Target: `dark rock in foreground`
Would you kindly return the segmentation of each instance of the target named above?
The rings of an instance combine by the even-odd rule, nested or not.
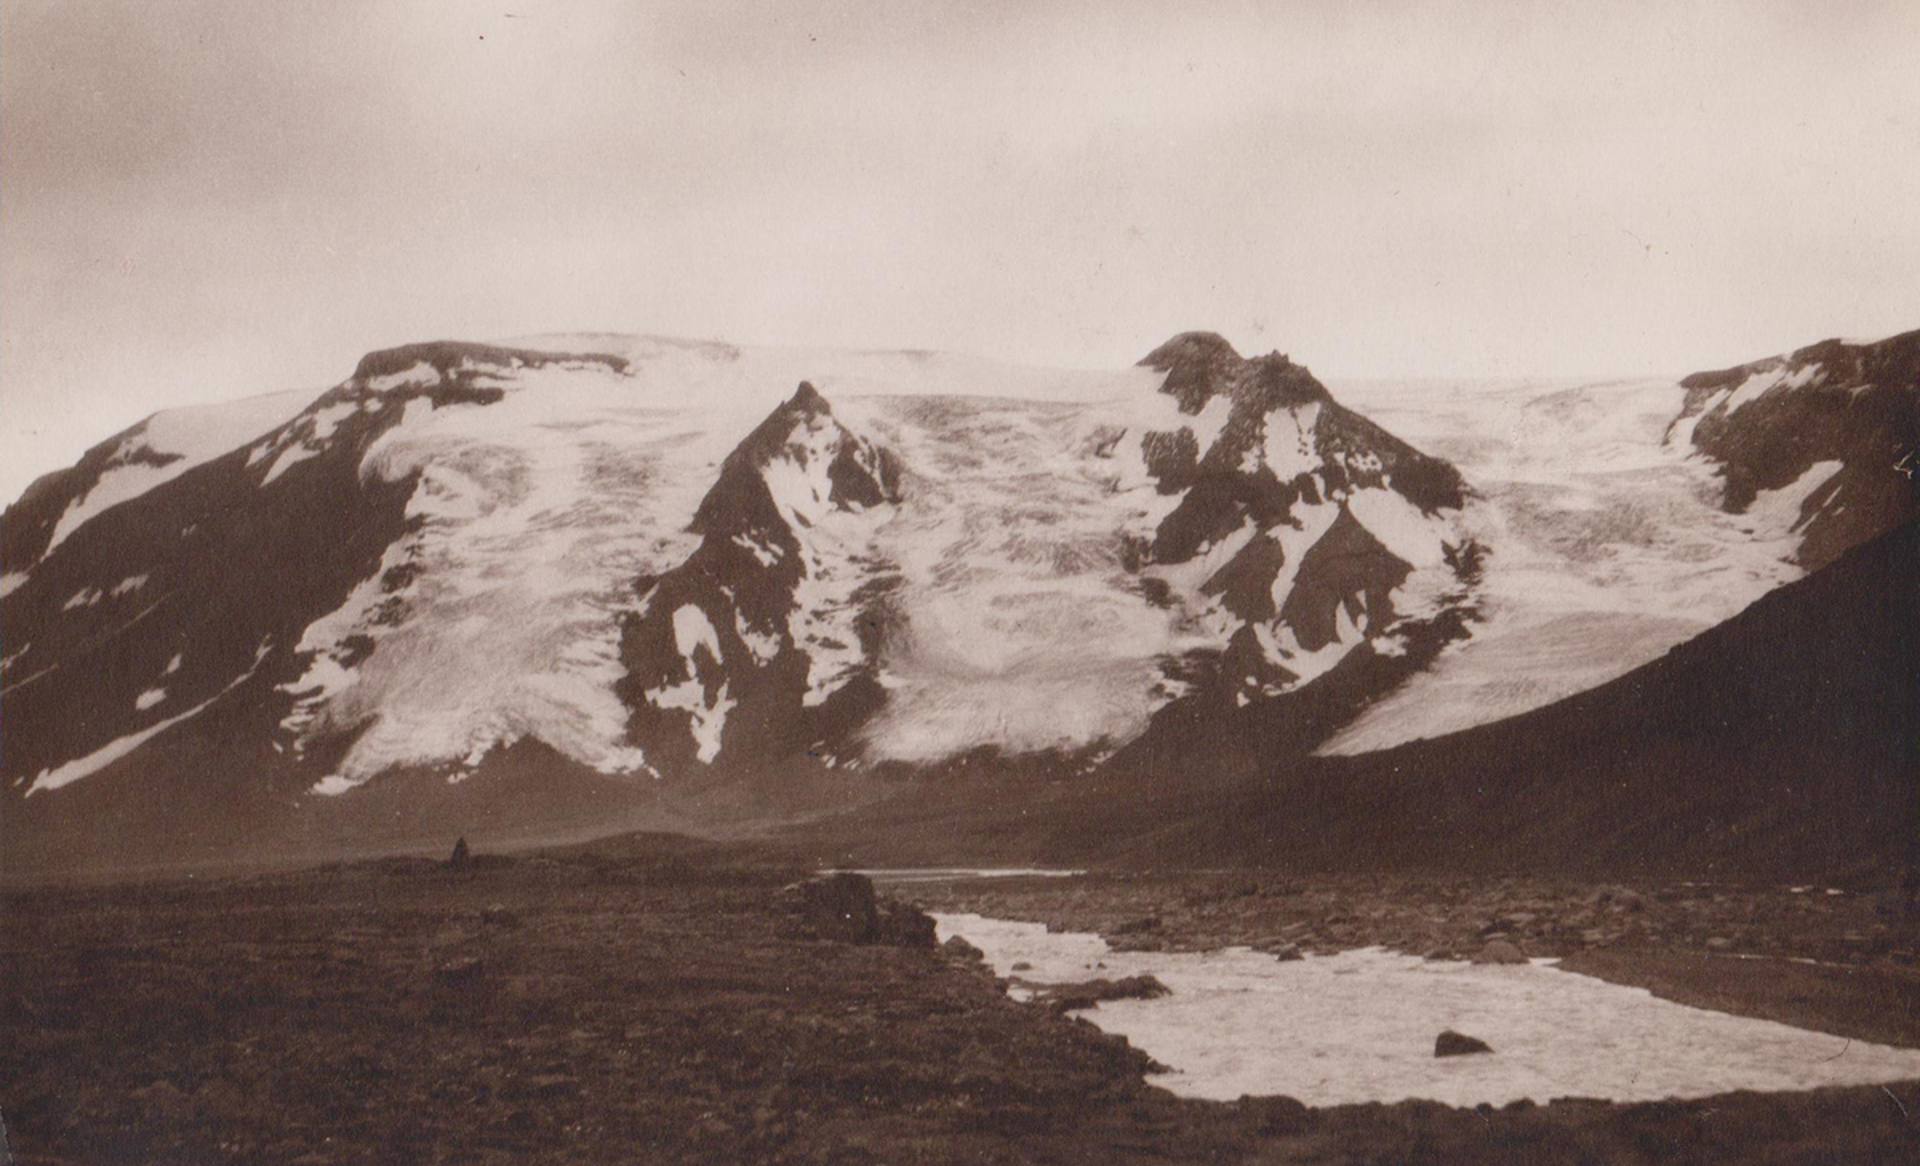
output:
[[[1099,978],[1078,983],[1049,986],[1038,998],[1054,1011],[1061,1013],[1093,1007],[1102,1001],[1124,999],[1152,999],[1168,995],[1170,990],[1152,975],[1138,975],[1115,980]]]
[[[1491,1053],[1491,1047],[1479,1039],[1450,1030],[1445,1030],[1436,1037],[1434,1056],[1438,1058]]]
[[[877,944],[907,948],[931,949],[936,946],[936,928],[932,918],[912,905],[890,900],[879,900],[869,877],[847,871],[803,880],[782,889],[775,901],[776,910],[794,917],[798,930],[808,937],[855,944]]]

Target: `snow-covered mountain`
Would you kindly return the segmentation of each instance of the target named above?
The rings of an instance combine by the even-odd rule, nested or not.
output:
[[[1813,569],[1914,515],[1914,444],[1920,427],[1920,329],[1875,342],[1828,340],[1782,355],[1682,380],[1688,396],[1668,440],[1689,445],[1716,463],[1724,481],[1723,504],[1730,513],[1746,514],[1777,493],[1800,499],[1790,529],[1799,539],[1794,558]]]
[[[1189,332],[1117,372],[1038,371],[939,353],[768,349],[630,336],[556,335],[488,345],[440,341],[374,353],[317,400],[285,395],[157,415],[32,486],[0,521],[0,813],[9,864],[57,864],[76,839],[112,838],[94,862],[300,844],[319,851],[374,819],[397,837],[478,819],[502,834],[590,824],[642,805],[696,816],[717,784],[734,783],[733,806],[827,784],[843,799],[963,765],[1020,775],[1243,773],[1317,746],[1352,752],[1494,719],[1608,680],[1723,618],[1879,520],[1861,484],[1839,495],[1808,475],[1727,469],[1756,458],[1748,421],[1772,415],[1704,382],[1585,386],[1341,386],[1361,416],[1285,355],[1243,359],[1219,336]],[[1868,481],[1887,452],[1837,422],[1795,450]],[[1864,357],[1824,380],[1790,369],[1788,390],[1861,384],[1898,361]],[[1892,416],[1912,393],[1873,388],[1848,397]],[[1801,513],[1818,493],[1819,544]]]
[[[1339,395],[1403,436],[1458,466],[1477,488],[1465,517],[1490,547],[1473,637],[1451,647],[1428,669],[1359,716],[1323,748],[1357,754],[1526,712],[1607,682],[1734,616],[1757,599],[1903,522],[1916,512],[1910,479],[1920,378],[1920,332],[1868,344],[1829,341],[1723,372],[1695,374],[1680,381],[1339,383]]]
[[[1084,768],[1147,736],[1162,715],[1193,725],[1274,705],[1345,664],[1426,654],[1464,631],[1480,549],[1458,519],[1466,490],[1458,473],[1338,405],[1305,369],[1278,355],[1244,361],[1216,336],[1185,335],[1117,374],[1035,372],[937,354],[780,351],[624,337],[559,337],[495,346],[440,342],[370,354],[347,380],[296,411],[282,397],[152,419],[33,488],[5,517],[4,773],[10,821],[186,763],[267,791],[290,807],[348,795],[387,775],[428,773],[456,786],[530,742],[585,770],[640,784],[725,773],[917,767],[986,754]]]

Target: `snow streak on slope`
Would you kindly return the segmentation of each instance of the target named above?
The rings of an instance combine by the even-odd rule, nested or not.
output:
[[[50,552],[88,520],[107,509],[138,496],[200,464],[236,448],[296,415],[313,398],[311,393],[295,391],[264,395],[226,403],[169,410],[155,414],[123,435],[91,489],[68,504],[57,523],[43,555]]]
[[[1715,468],[1680,442],[1663,440],[1685,394],[1673,381],[1594,383],[1352,382],[1335,386],[1343,401],[1422,449],[1456,464],[1479,492],[1468,513],[1488,547],[1481,603],[1483,619],[1471,639],[1444,652],[1432,670],[1376,704],[1322,751],[1352,754],[1465,728],[1543,705],[1619,676],[1726,618],[1803,571],[1792,563],[1800,500],[1837,467],[1827,463],[1774,495],[1763,495],[1744,516],[1723,513]]]

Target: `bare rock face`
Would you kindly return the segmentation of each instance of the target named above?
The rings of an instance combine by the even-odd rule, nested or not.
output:
[[[830,754],[883,701],[877,673],[881,601],[894,580],[882,562],[846,555],[837,543],[881,520],[900,499],[898,464],[890,453],[840,424],[824,397],[804,381],[792,398],[773,411],[728,457],[692,521],[703,542],[685,562],[664,574],[635,581],[644,607],[623,622],[621,652],[626,675],[617,690],[630,709],[630,731],[653,765],[676,770],[720,764],[775,763],[813,749]]]
[[[807,937],[854,944],[870,944],[930,950],[937,946],[934,919],[910,904],[878,898],[869,877],[851,872],[837,872],[797,882],[781,890],[775,901],[775,909],[793,918],[798,932]]]
[[[1723,507],[1732,514],[1746,513],[1760,493],[1802,485],[1807,488],[1793,529],[1801,538],[1795,558],[1811,570],[1913,517],[1916,504],[1909,484],[1920,417],[1920,330],[1869,343],[1828,340],[1787,353],[1722,370],[1696,373],[1679,382],[1688,394],[1668,438],[1684,441],[1719,465],[1724,484]]]
[[[1435,1046],[1435,1058],[1480,1054],[1487,1054],[1493,1051],[1489,1045],[1479,1039],[1446,1029],[1437,1036]]]

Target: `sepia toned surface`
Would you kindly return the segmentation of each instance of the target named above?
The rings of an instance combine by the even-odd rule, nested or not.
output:
[[[76,5],[0,1],[0,1132],[18,1162],[1911,1162],[1920,1148],[1920,590],[1914,474],[1920,418],[1913,6],[1453,4],[947,5]]]

